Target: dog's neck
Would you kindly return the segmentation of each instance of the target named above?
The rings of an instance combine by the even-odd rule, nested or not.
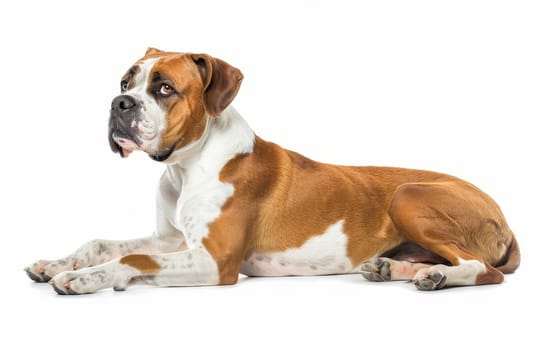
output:
[[[200,167],[209,174],[218,173],[228,161],[238,154],[252,153],[255,142],[255,134],[239,113],[232,106],[228,106],[219,117],[208,117],[204,133],[198,140],[192,143],[174,151],[172,155],[164,162],[171,168],[181,168],[184,172],[193,167]]]

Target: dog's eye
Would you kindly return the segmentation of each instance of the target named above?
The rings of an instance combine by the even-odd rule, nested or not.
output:
[[[124,80],[121,83],[121,91],[123,92],[127,90],[128,88],[128,82]]]
[[[174,90],[170,85],[166,84],[162,84],[159,91],[162,96],[167,96],[173,93]]]

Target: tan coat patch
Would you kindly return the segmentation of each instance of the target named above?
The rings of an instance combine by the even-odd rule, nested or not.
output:
[[[143,274],[150,274],[159,272],[161,270],[161,266],[154,260],[150,256],[142,254],[133,254],[122,257],[119,262],[122,264],[128,265],[138,270]]]

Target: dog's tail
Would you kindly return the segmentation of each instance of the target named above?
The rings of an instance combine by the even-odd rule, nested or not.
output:
[[[513,234],[511,244],[507,247],[507,252],[501,262],[499,266],[495,266],[496,269],[505,274],[513,273],[520,265],[521,256],[519,247],[515,236]]]

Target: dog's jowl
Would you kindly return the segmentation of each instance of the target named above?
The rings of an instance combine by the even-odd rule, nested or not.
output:
[[[162,286],[224,285],[236,283],[239,273],[253,276],[323,275],[360,272],[369,281],[411,280],[419,290],[434,290],[442,287],[502,283],[504,273],[511,273],[519,266],[520,258],[518,244],[500,209],[493,199],[471,184],[455,177],[435,172],[385,167],[350,167],[319,163],[257,137],[231,104],[239,89],[243,76],[240,71],[222,60],[203,54],[176,53],[150,49],[124,75],[120,83],[121,93],[112,101],[109,121],[108,140],[113,151],[125,158],[134,151],[142,150],[156,161],[165,163],[167,167],[158,185],[156,232],[150,236],[129,241],[95,240],[87,243],[68,256],[58,260],[39,260],[25,269],[30,278],[38,282],[49,281],[59,294],[91,293],[104,288],[125,289],[133,282]]]

